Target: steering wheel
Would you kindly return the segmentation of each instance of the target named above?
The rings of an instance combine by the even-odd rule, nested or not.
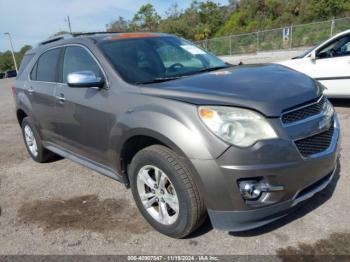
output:
[[[175,71],[184,67],[184,65],[180,63],[176,63],[172,65],[167,69],[170,71]]]
[[[329,50],[329,56],[332,57],[336,56],[338,53],[334,48],[333,48]]]

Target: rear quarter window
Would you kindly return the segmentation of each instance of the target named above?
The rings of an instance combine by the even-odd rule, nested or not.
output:
[[[31,75],[31,80],[50,82],[57,82],[58,76],[58,63],[61,50],[61,48],[56,48],[47,51],[41,55],[32,70]]]
[[[26,54],[28,55],[24,55],[24,57],[23,57],[21,62],[20,65],[18,72],[18,76],[20,76],[23,72],[24,70],[27,66],[34,56],[34,54]]]

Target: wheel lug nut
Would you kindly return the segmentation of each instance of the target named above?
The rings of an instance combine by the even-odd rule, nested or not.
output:
[[[154,200],[157,202],[159,202],[159,199],[157,198]]]
[[[155,194],[155,190],[153,189],[151,190],[152,194]]]
[[[164,190],[160,190],[160,193],[163,194],[164,194]]]

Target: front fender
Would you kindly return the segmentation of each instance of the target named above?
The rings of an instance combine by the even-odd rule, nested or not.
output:
[[[162,104],[162,99],[160,103],[152,103],[135,108],[130,112],[125,114],[119,121],[119,125],[126,127],[120,140],[119,149],[130,138],[134,136],[141,135],[153,137],[189,159],[215,159],[221,155],[229,146],[210,132],[199,119],[196,106],[176,101],[166,100],[166,104]]]

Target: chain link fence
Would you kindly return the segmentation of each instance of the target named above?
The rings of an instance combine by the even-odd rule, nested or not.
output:
[[[251,33],[241,34],[214,38],[197,42],[198,45],[218,55],[229,55],[253,53],[260,51],[264,51],[279,50],[316,45],[336,34],[345,30],[350,29],[350,17],[335,19],[307,24],[293,25],[287,27],[260,31]]]

